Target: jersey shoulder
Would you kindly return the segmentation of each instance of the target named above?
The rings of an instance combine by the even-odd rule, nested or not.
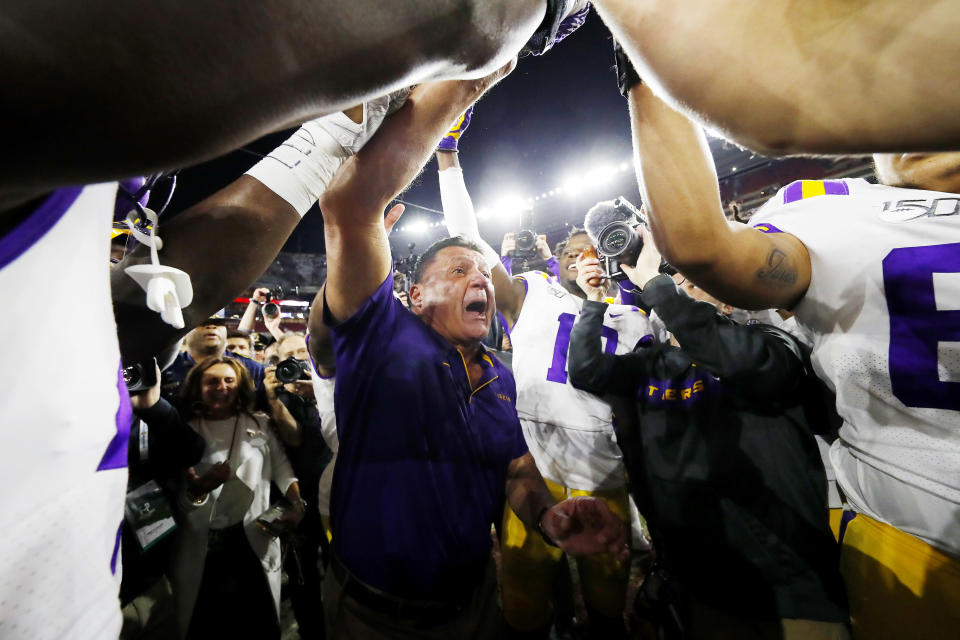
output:
[[[552,279],[550,275],[542,271],[528,271],[515,277],[523,282],[526,288],[527,300],[538,297],[544,296],[559,299],[563,299],[571,295],[566,290]]]

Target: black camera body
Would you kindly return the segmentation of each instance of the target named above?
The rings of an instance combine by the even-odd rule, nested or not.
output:
[[[515,248],[507,254],[513,259],[520,261],[528,261],[538,256],[537,243],[537,238],[532,211],[524,211],[520,217],[520,230],[515,235]]]
[[[537,235],[535,231],[528,228],[523,228],[515,236],[515,249],[507,253],[511,258],[519,260],[528,260],[537,256],[538,252],[536,247],[537,239]]]
[[[129,393],[138,393],[149,389],[157,384],[156,368],[157,364],[156,358],[151,358],[150,360],[122,368],[122,375]]]
[[[649,228],[646,216],[623,196],[616,198],[613,204],[615,211],[624,219],[611,222],[604,226],[597,235],[597,250],[607,276],[616,281],[625,281],[629,279],[622,269],[620,265],[635,266],[643,247],[643,240],[638,230],[640,226]],[[678,271],[662,259],[659,272],[672,276]]]
[[[311,379],[310,364],[306,360],[302,360],[294,357],[290,357],[277,363],[275,371],[275,375],[278,381],[285,384],[294,382],[300,380],[307,380]]]

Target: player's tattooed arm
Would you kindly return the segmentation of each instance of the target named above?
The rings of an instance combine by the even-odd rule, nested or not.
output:
[[[794,284],[797,279],[797,271],[789,263],[788,257],[783,251],[778,248],[774,248],[769,253],[766,265],[757,270],[756,275],[757,279],[776,285],[781,285],[788,286]]]
[[[807,250],[798,239],[786,233],[766,234],[741,224],[728,223],[724,215],[713,158],[701,128],[655,95],[647,85],[632,86],[628,94],[636,168],[640,187],[656,245],[667,261],[699,286],[724,302],[746,309],[789,308],[803,295],[809,283],[810,268]]]

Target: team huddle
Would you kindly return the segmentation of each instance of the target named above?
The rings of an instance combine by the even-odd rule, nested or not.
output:
[[[37,129],[7,126],[8,158],[0,185],[0,284],[69,302],[69,327],[85,344],[40,357],[29,339],[6,342],[8,389],[0,396],[6,493],[0,571],[0,636],[15,638],[114,638],[121,636],[121,531],[129,499],[127,456],[144,455],[147,435],[131,438],[131,424],[154,407],[123,381],[125,365],[171,361],[179,340],[255,282],[314,203],[323,215],[327,272],[310,312],[306,347],[324,438],[333,440],[322,602],[327,638],[549,637],[556,613],[555,578],[565,553],[574,559],[593,637],[760,638],[949,638],[957,635],[960,594],[960,157],[951,82],[960,11],[948,1],[821,3],[814,10],[778,0],[748,9],[701,1],[565,0],[316,3],[308,9],[280,0],[241,10],[204,2],[189,13],[106,0],[50,18],[42,8],[19,1],[4,10],[3,71],[21,91],[2,98],[12,123],[32,117],[54,124]],[[617,77],[626,105],[645,219],[624,217],[643,247],[611,279],[595,232],[575,228],[556,250],[555,269],[514,274],[481,234],[457,157],[472,105],[514,69],[517,53],[543,55],[580,26],[594,10],[618,40]],[[230,363],[206,361],[186,375],[182,421],[202,437],[174,488],[175,519],[185,533],[200,519],[192,568],[231,582],[231,567],[212,565],[224,548],[253,548],[269,582],[265,627],[246,626],[252,607],[190,616],[195,602],[215,602],[211,584],[197,577],[178,614],[182,636],[278,632],[280,543],[256,527],[273,482],[297,511],[310,510],[276,438],[279,421],[246,408],[237,381],[205,382]],[[296,122],[295,134],[228,186],[165,223],[126,222],[140,246],[110,268],[106,228],[145,207],[118,196],[119,180],[209,158]],[[743,225],[725,219],[716,174],[701,122],[760,153],[875,153],[877,184],[860,179],[798,180],[783,187]],[[436,153],[447,237],[421,254],[403,302],[394,295],[394,262],[388,237],[404,208],[390,205]],[[9,336],[62,334],[63,316],[8,313]],[[742,324],[730,320],[731,308],[779,311],[784,321]],[[630,567],[642,555],[647,578],[635,603],[626,599]],[[491,324],[502,326],[513,349],[510,367],[488,343]],[[146,75],[165,98],[156,106],[138,91],[113,89]],[[633,610],[648,627],[627,630],[624,608]],[[828,502],[827,476],[835,477],[842,507]],[[497,565],[491,559],[491,524],[497,530]],[[823,72],[825,51],[842,64]]]

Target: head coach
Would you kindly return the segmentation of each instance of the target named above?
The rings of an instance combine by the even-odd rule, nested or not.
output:
[[[491,618],[481,586],[490,555],[490,528],[505,497],[520,517],[567,552],[626,551],[624,525],[598,500],[578,497],[555,504],[527,450],[515,409],[516,392],[512,373],[481,345],[496,309],[489,267],[477,247],[460,238],[442,240],[424,253],[415,271],[408,311],[393,295],[392,261],[382,213],[396,192],[415,176],[456,117],[502,74],[503,70],[483,80],[422,84],[352,161],[342,166],[320,203],[324,218],[328,271],[321,305],[315,305],[313,327],[320,308],[330,337],[337,370],[335,406],[340,447],[332,488],[331,519],[335,556],[323,590],[329,638],[481,637]],[[321,332],[311,334],[311,352]],[[399,214],[399,204],[387,216]]]

